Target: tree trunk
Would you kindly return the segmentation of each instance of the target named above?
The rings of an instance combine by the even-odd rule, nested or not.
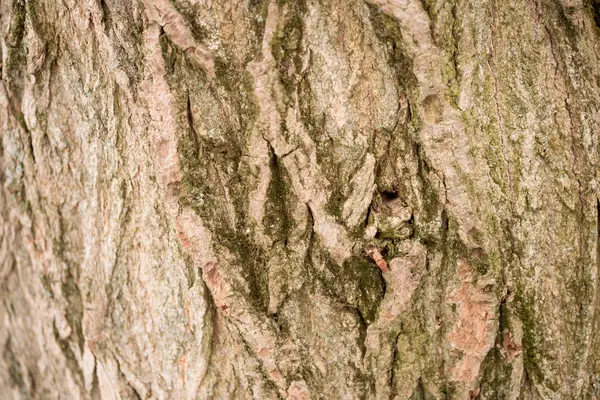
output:
[[[0,0],[1,83],[0,90],[0,398],[5,399],[272,399],[600,399],[600,175],[600,2],[591,0]]]

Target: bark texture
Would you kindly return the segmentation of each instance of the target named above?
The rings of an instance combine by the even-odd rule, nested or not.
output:
[[[5,399],[223,399],[227,398],[348,399],[600,399],[599,163],[600,139],[600,2],[589,0],[0,0],[0,398]]]

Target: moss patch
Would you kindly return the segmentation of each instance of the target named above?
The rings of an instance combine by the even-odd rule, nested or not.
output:
[[[263,224],[265,227],[265,232],[269,235],[276,241],[282,240],[286,241],[294,227],[294,220],[290,214],[288,206],[290,200],[289,195],[291,184],[286,171],[281,161],[274,153],[273,149],[270,148],[270,161],[271,179],[267,193],[267,201],[265,205],[265,215],[263,219]]]
[[[318,251],[318,260],[325,269],[325,271],[310,265],[316,277],[330,294],[346,305],[357,310],[361,318],[368,324],[372,323],[375,319],[380,303],[383,299],[385,288],[385,283],[378,268],[365,257],[355,256],[348,258],[340,268],[330,257],[327,251],[322,250],[317,243],[311,251]]]

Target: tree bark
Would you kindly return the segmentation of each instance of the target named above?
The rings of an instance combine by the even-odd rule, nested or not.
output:
[[[216,398],[359,399],[600,399],[600,174],[600,3],[596,0],[0,0],[1,85],[0,90],[0,397],[8,399],[201,399]]]

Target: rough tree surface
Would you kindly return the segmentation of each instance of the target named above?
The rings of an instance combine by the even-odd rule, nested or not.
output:
[[[591,0],[0,0],[0,399],[600,399],[600,267],[598,246],[600,181],[600,2]]]

